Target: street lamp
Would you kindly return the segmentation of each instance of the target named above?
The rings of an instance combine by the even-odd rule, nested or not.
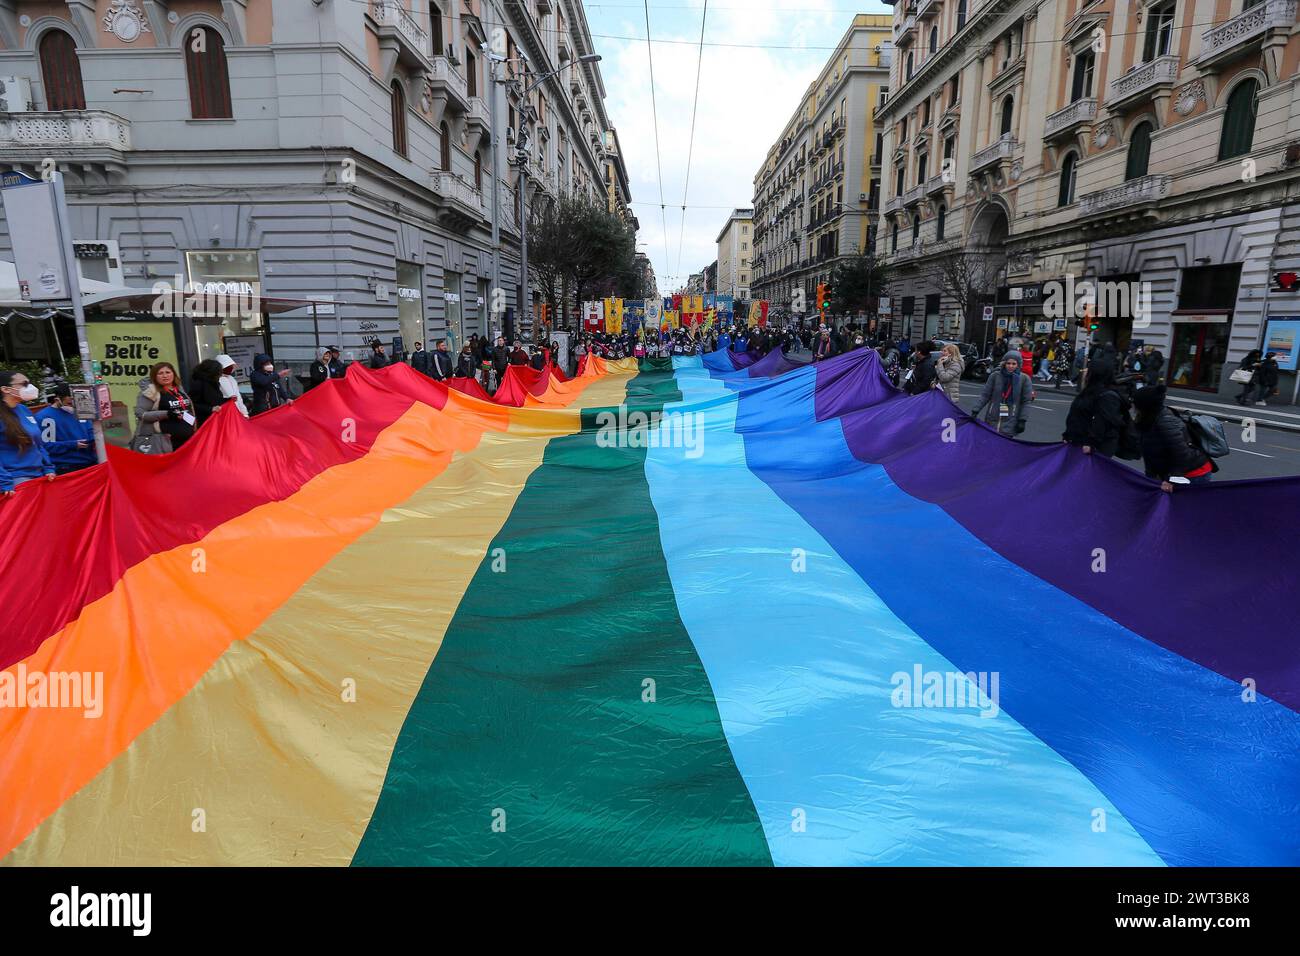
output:
[[[519,169],[519,197],[517,210],[521,249],[516,310],[521,322],[525,313],[528,287],[527,229],[527,161],[530,138],[528,125],[531,117],[531,107],[527,100],[528,96],[541,85],[576,63],[595,63],[603,58],[598,54],[587,54],[537,78],[522,91],[521,126],[513,164]],[[493,200],[493,227],[492,232],[494,289],[500,285],[499,154],[499,139],[497,131],[497,88],[505,83],[499,73],[499,65],[510,61],[505,57],[488,52],[491,69],[492,100],[489,120],[492,130]],[[513,339],[513,327],[506,327],[504,332],[507,339]],[[518,62],[528,63],[525,57],[517,57]]]

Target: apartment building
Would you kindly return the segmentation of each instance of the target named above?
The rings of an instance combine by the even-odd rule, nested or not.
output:
[[[1271,276],[1300,266],[1300,102],[1295,85],[1300,54],[1296,0],[899,0],[893,4],[897,58],[889,97],[882,111],[889,164],[878,250],[889,270],[894,327],[914,337],[944,333],[982,343],[997,333],[1082,336],[1078,314],[1061,317],[1050,306],[1052,290],[1084,280],[1142,292],[1097,308],[1097,338],[1126,349],[1134,340],[1156,345],[1167,358],[1170,384],[1235,394],[1227,376],[1248,351],[1263,346],[1269,322],[1300,316],[1300,296],[1277,289]],[[970,303],[955,299],[954,266],[976,263],[979,283]],[[985,305],[993,306],[993,321],[984,322]]]
[[[869,250],[880,188],[881,141],[874,114],[888,92],[893,40],[891,19],[884,15],[857,15],[820,72],[805,94],[754,179],[754,250],[752,296],[770,301],[776,314],[788,313],[800,306],[810,311],[817,283],[828,280],[836,263]]]
[[[53,159],[65,176],[75,238],[105,244],[129,286],[146,288],[159,281],[257,283],[264,298],[333,302],[309,318],[303,309],[234,320],[178,320],[176,353],[187,365],[220,351],[228,337],[258,338],[277,359],[304,364],[323,342],[360,354],[370,340],[451,340],[527,326],[540,294],[530,289],[522,315],[513,314],[519,284],[520,211],[571,191],[627,212],[626,169],[604,107],[605,90],[598,62],[579,62],[594,49],[581,3],[561,0],[0,0],[0,79],[8,112],[0,113],[0,168],[39,176],[43,161]],[[6,253],[21,225],[0,223],[0,260]],[[493,203],[499,204],[501,262],[494,262]],[[512,162],[527,117],[531,133],[523,163]],[[529,94],[527,86],[558,70]],[[497,272],[502,295],[491,295]],[[510,312],[492,312],[494,299]]]
[[[715,265],[716,274],[713,286],[708,291],[732,295],[738,300],[749,300],[752,276],[753,244],[753,209],[734,209],[717,237],[718,257]]]

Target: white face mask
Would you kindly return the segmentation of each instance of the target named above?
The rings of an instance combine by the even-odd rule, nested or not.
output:
[[[20,402],[29,402],[37,400],[40,396],[39,389],[29,382],[17,390],[17,397]]]
[[[274,370],[274,366],[272,364],[268,364],[263,366],[263,371],[270,372]]]

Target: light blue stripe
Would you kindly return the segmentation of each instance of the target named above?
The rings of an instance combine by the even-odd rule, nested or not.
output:
[[[674,362],[684,400],[665,410],[700,410],[706,421],[702,456],[681,448],[650,448],[646,470],[680,614],[709,675],[735,761],[751,792],[776,863],[784,865],[1154,865],[1161,861],[1089,779],[1005,713],[988,720],[973,710],[893,707],[890,678],[903,660],[930,672],[956,672],[956,668],[905,625],[811,527],[747,467],[743,439],[735,432],[736,398],[699,365]],[[1093,808],[1105,811],[1106,832],[1093,832]],[[791,569],[795,548],[806,552],[806,571]]]

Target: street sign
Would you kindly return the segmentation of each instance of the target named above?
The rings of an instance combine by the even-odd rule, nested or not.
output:
[[[73,399],[76,419],[84,421],[105,421],[113,417],[111,390],[109,385],[102,384],[78,384],[70,386]]]
[[[38,184],[40,180],[31,178],[20,172],[14,171],[9,172],[0,173],[0,188],[5,188]]]
[[[994,306],[983,306],[983,321],[992,321],[994,317]],[[1002,328],[1006,326],[998,326]]]

